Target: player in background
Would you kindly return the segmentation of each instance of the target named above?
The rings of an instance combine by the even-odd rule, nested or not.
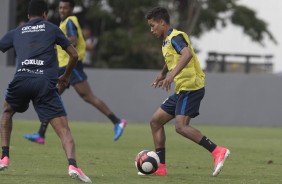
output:
[[[57,26],[47,21],[48,6],[46,2],[42,0],[31,0],[29,4],[28,13],[29,21],[13,30],[9,31],[0,41],[0,51],[5,52],[13,46],[17,56],[16,71],[13,79],[8,86],[5,98],[0,127],[2,151],[0,162],[0,171],[8,168],[10,161],[10,142],[12,130],[12,121],[13,115],[17,112],[22,113],[27,110],[31,101],[40,120],[44,122],[49,122],[60,139],[67,158],[69,163],[68,172],[71,177],[78,179],[84,182],[92,182],[77,165],[76,161],[75,144],[71,133],[63,104],[57,90],[56,85],[63,86],[67,86],[72,71],[77,63],[78,56],[77,52],[63,33]],[[54,48],[56,43],[65,50],[69,57],[65,72],[58,78],[59,71],[56,52]],[[51,158],[52,162],[56,161]]]
[[[74,0],[60,0],[59,5],[59,12],[61,21],[60,28],[68,39],[69,39],[78,52],[79,57],[78,62],[76,66],[71,75],[70,81],[70,85],[72,85],[81,98],[86,102],[89,103],[96,108],[110,119],[114,125],[114,141],[118,140],[120,136],[121,136],[126,125],[126,120],[118,118],[109,108],[103,101],[94,95],[89,84],[87,80],[87,76],[83,69],[83,63],[82,63],[85,53],[86,48],[85,41],[82,34],[81,28],[78,21],[76,16],[72,15],[73,11],[75,5]],[[48,122],[41,122],[41,125],[37,133],[31,134],[25,134],[24,137],[29,140],[39,144],[45,144],[45,134],[48,126]],[[66,52],[59,46],[57,46],[58,58],[60,70],[60,74],[64,72],[66,68],[68,61],[68,56]],[[66,88],[59,87],[59,94],[62,94]]]
[[[167,175],[167,169],[165,163],[165,145],[166,139],[164,125],[175,118],[176,122],[175,126],[176,132],[185,137],[202,146],[211,153],[214,159],[214,169],[213,176],[217,176],[222,168],[224,162],[230,153],[228,149],[218,146],[205,136],[198,130],[190,126],[190,120],[200,114],[199,113],[200,102],[204,96],[205,90],[204,84],[205,82],[205,75],[201,68],[196,55],[191,45],[187,34],[170,27],[170,17],[167,10],[165,8],[157,7],[149,11],[146,15],[147,21],[151,29],[151,33],[158,38],[163,39],[162,52],[164,57],[165,63],[161,72],[156,78],[152,84],[153,87],[158,87],[169,92],[172,82],[175,82],[175,93],[168,97],[154,114],[150,122],[151,129],[156,152],[160,159],[160,165],[158,169],[154,174],[161,176]]]

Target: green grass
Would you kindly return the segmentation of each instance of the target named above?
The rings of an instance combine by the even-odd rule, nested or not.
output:
[[[113,126],[109,123],[77,123],[71,122],[70,126],[76,142],[77,160],[79,165],[94,183],[105,184],[169,184],[173,183],[178,184],[268,184],[275,184],[282,183],[281,171],[282,167],[282,148],[281,144],[282,136],[282,128],[252,127],[218,126],[195,126],[216,143],[228,147],[231,151],[231,155],[226,162],[221,174],[217,177],[212,177],[211,175],[213,168],[213,159],[210,154],[206,150],[192,142],[182,137],[175,132],[173,123],[166,125],[167,141],[167,164],[169,175],[164,177],[145,176],[143,177],[137,176],[137,171],[134,165],[134,160],[137,153],[144,149],[153,149],[153,144],[151,136],[151,132],[148,124],[128,124],[124,133],[120,140],[116,142],[113,141]],[[50,126],[47,135],[47,143],[44,145],[39,145],[29,142],[22,138],[23,133],[32,133],[38,129],[38,122],[31,122],[16,120],[14,124],[11,143],[11,164],[8,170],[0,172],[0,184],[18,183],[39,184],[50,184],[79,183],[78,181],[70,179],[67,174],[67,162],[59,140]]]

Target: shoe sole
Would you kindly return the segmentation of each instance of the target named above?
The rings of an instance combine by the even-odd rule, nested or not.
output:
[[[153,173],[154,176],[167,176],[167,172],[166,174],[155,174]]]
[[[146,175],[140,172],[136,173],[139,175],[137,176],[146,176]]]
[[[81,177],[80,176],[77,172],[73,171],[74,172],[69,172],[69,176],[73,179],[76,179],[86,183],[92,183],[92,182],[90,179],[86,179],[86,180]]]
[[[23,136],[25,139],[31,142],[38,143],[36,144],[44,145],[45,144],[45,140],[39,140],[39,141],[35,139],[31,139],[27,137]]]
[[[224,164],[225,160],[229,157],[230,153],[230,149],[229,151],[228,148],[225,154],[224,159],[217,165],[215,170],[212,175],[213,176],[217,176],[220,172]]]
[[[5,171],[3,170],[8,169],[8,165],[0,165],[0,171]]]

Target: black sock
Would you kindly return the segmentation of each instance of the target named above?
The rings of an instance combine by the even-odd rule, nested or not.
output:
[[[75,159],[68,159],[69,165],[72,165],[77,168],[77,164]]]
[[[165,148],[157,148],[156,151],[157,155],[159,156],[160,162],[161,164],[165,164]]]
[[[41,137],[45,137],[45,135],[49,122],[42,122],[41,124],[38,132]]]
[[[2,154],[1,158],[2,160],[5,156],[9,157],[9,146],[3,146],[2,149]]]
[[[216,147],[218,145],[215,144],[205,136],[204,135],[199,144],[200,145],[204,147],[204,148],[211,152],[213,152],[213,151]]]
[[[108,115],[108,118],[113,122],[111,123],[115,124],[119,123],[120,119],[118,117],[117,118],[115,114],[112,113]]]

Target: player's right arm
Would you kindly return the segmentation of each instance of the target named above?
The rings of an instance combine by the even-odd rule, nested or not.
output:
[[[75,46],[70,45],[66,48],[65,52],[66,51],[70,57],[69,59],[68,66],[67,64],[66,69],[64,75],[69,78],[70,78],[72,71],[75,67],[77,63],[78,59],[78,54],[75,48],[73,47]]]
[[[78,54],[75,48],[71,45],[69,45],[65,50],[68,54],[70,57],[69,56],[69,61],[66,67],[65,71],[63,75],[59,77],[58,81],[58,85],[64,88],[65,87],[67,87],[71,74],[77,63],[78,59]]]
[[[77,27],[75,25],[72,20],[68,20],[67,24],[66,28],[67,27],[66,33],[69,40],[74,47],[76,47],[78,40],[78,36]]]
[[[59,85],[64,87],[68,85],[68,82],[71,75],[72,71],[75,67],[77,63],[78,59],[78,54],[76,50],[69,40],[65,37],[64,33],[59,29],[57,29],[56,36],[56,44],[60,45],[67,53],[69,56],[69,61],[66,67],[66,69],[63,75],[59,77],[58,85],[59,83]]]
[[[162,81],[165,79],[168,71],[168,68],[166,64],[164,64],[164,65],[161,72],[156,78],[151,85],[152,86],[156,87],[154,88],[158,87],[161,87],[163,83]]]

